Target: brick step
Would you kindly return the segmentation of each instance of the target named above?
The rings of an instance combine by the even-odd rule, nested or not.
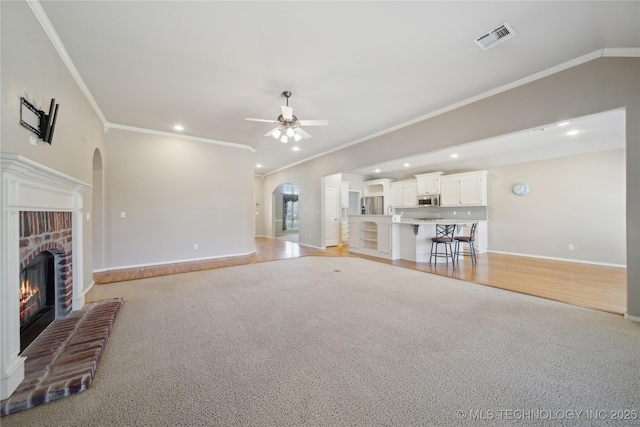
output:
[[[88,303],[80,310],[72,312],[64,319],[55,320],[20,355],[26,357],[25,366],[25,378],[10,397],[0,402],[0,416],[4,416],[81,392],[89,387],[110,333],[117,314],[123,302],[121,298]]]

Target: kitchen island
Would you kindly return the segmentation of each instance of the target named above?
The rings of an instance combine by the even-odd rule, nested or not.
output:
[[[469,235],[472,223],[478,223],[476,231],[476,253],[483,253],[487,251],[487,220],[465,220],[443,219],[402,219],[397,223],[401,224],[398,234],[400,252],[399,257],[406,260],[417,262],[429,262],[431,247],[431,238],[436,236],[436,225],[455,225],[459,226],[455,235]],[[435,258],[434,262],[446,262],[446,259],[440,258]],[[460,249],[467,251],[469,248],[464,245]]]
[[[351,252],[393,260],[402,259],[417,262],[429,262],[429,257],[431,246],[431,238],[436,236],[436,225],[459,225],[457,235],[468,235],[472,224],[478,222],[476,234],[476,253],[482,253],[487,251],[487,224],[485,220],[424,219],[404,219],[399,215],[349,215],[349,251]],[[434,262],[446,262],[442,259],[435,258]],[[466,246],[460,249],[467,250]]]
[[[400,239],[399,235],[401,215],[349,215],[349,251],[351,252],[393,260],[399,259],[400,254]]]

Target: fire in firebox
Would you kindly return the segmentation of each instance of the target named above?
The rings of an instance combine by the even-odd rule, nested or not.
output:
[[[21,271],[21,279],[19,296],[20,310],[21,351],[29,345],[55,318],[55,289],[54,256],[48,252],[43,252]]]

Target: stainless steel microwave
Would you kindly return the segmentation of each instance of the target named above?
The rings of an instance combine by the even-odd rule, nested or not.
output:
[[[440,200],[438,195],[419,195],[417,198],[417,202],[418,206],[430,207],[431,206],[439,206],[440,204]]]

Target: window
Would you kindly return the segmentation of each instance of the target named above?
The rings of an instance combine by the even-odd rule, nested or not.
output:
[[[298,204],[298,187],[294,185],[286,184],[283,187],[283,226],[282,224],[283,231],[292,230],[298,230],[299,207]]]

